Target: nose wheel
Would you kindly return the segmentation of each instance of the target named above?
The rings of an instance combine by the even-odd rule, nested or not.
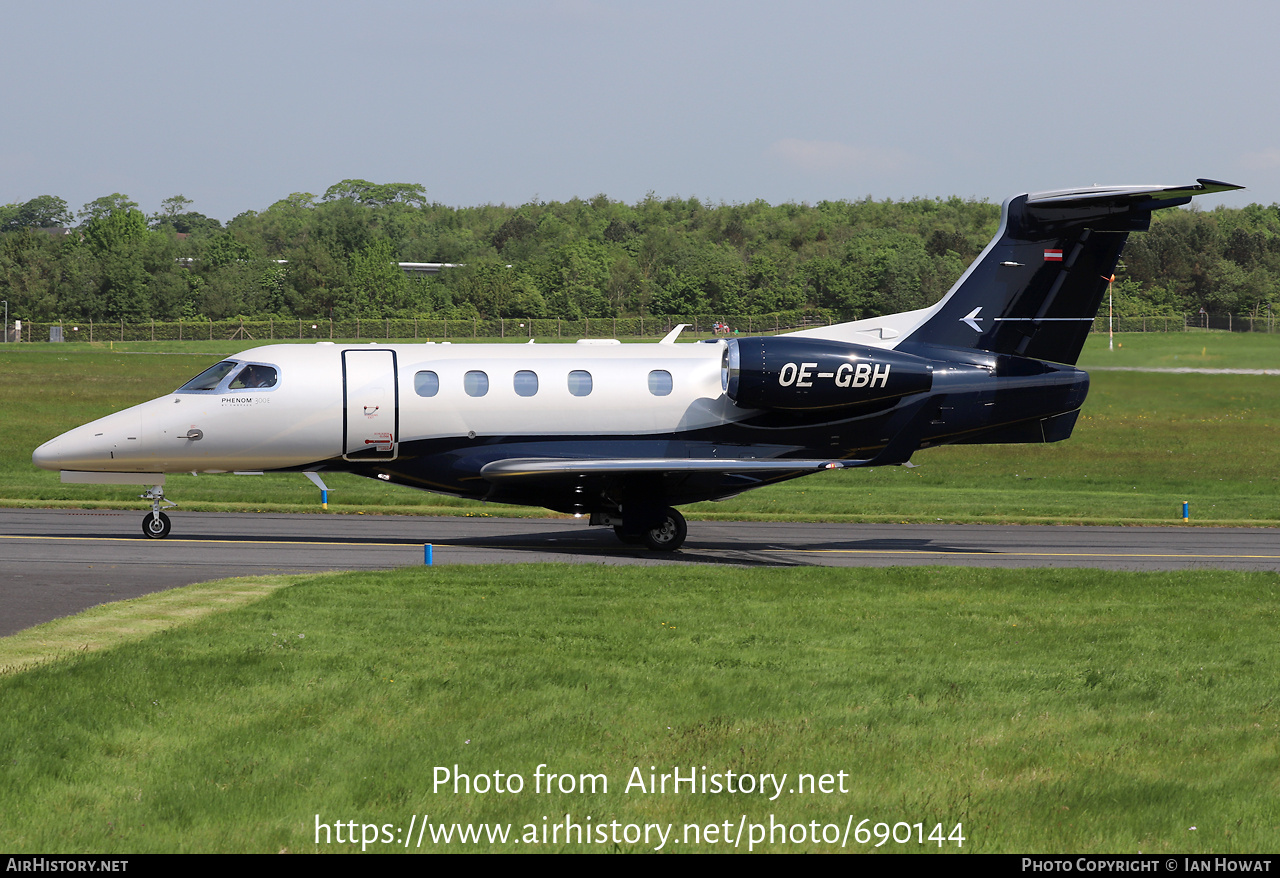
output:
[[[162,539],[168,536],[171,530],[171,522],[168,516],[162,512],[149,513],[143,518],[142,531],[146,537],[154,539]]]
[[[145,516],[142,525],[142,532],[147,538],[156,539],[162,539],[168,536],[171,530],[171,522],[169,518],[161,509],[162,504],[169,509],[178,504],[164,499],[163,486],[155,485],[139,498],[152,501],[152,511]]]

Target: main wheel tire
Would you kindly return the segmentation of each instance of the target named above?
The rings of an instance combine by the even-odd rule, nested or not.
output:
[[[171,523],[169,518],[165,513],[160,512],[157,519],[153,513],[148,513],[144,518],[142,529],[144,535],[149,538],[154,539],[162,539],[168,536],[171,530]]]
[[[665,513],[665,519],[662,524],[645,532],[644,541],[648,548],[655,551],[675,551],[681,547],[687,535],[687,525],[683,515],[673,508],[666,508]]]
[[[614,525],[615,534],[622,543],[634,545],[643,542],[643,535],[635,533],[626,533],[621,525]]]

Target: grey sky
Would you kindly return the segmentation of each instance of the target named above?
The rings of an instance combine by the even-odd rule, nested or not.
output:
[[[608,2],[604,0],[295,2],[226,0],[208,4],[139,2],[6,3],[0,110],[0,204],[57,194],[75,209],[99,196],[121,191],[153,213],[162,199],[181,192],[202,212],[224,221],[302,190],[318,194],[343,178],[424,184],[430,199],[452,205],[559,200],[602,193],[615,200],[694,195],[715,202],[962,196],[1000,200],[1016,192],[1100,183],[1186,183],[1205,176],[1248,186],[1248,192],[1205,199],[1205,206],[1280,203],[1279,4],[1134,2]]]

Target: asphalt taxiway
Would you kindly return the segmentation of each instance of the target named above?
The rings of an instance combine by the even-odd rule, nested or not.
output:
[[[173,515],[173,532],[166,540],[149,540],[141,535],[142,511],[95,511],[48,509],[0,509],[0,636],[99,604],[223,577],[339,570],[373,570],[423,564],[423,544],[432,543],[434,564],[557,562],[608,564],[718,564],[764,566],[842,566],[939,565],[1021,567],[1087,567],[1122,570],[1223,569],[1280,571],[1280,528],[1118,527],[771,523],[691,521],[684,549],[670,555],[619,543],[610,528],[587,528],[585,520],[355,515],[179,512]]]

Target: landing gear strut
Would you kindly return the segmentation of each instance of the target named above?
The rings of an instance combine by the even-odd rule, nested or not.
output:
[[[152,501],[152,511],[145,516],[142,525],[142,531],[145,536],[152,539],[162,539],[168,536],[171,530],[171,523],[169,518],[161,509],[161,503],[168,508],[176,507],[176,503],[164,499],[163,485],[154,485],[139,498]]]

